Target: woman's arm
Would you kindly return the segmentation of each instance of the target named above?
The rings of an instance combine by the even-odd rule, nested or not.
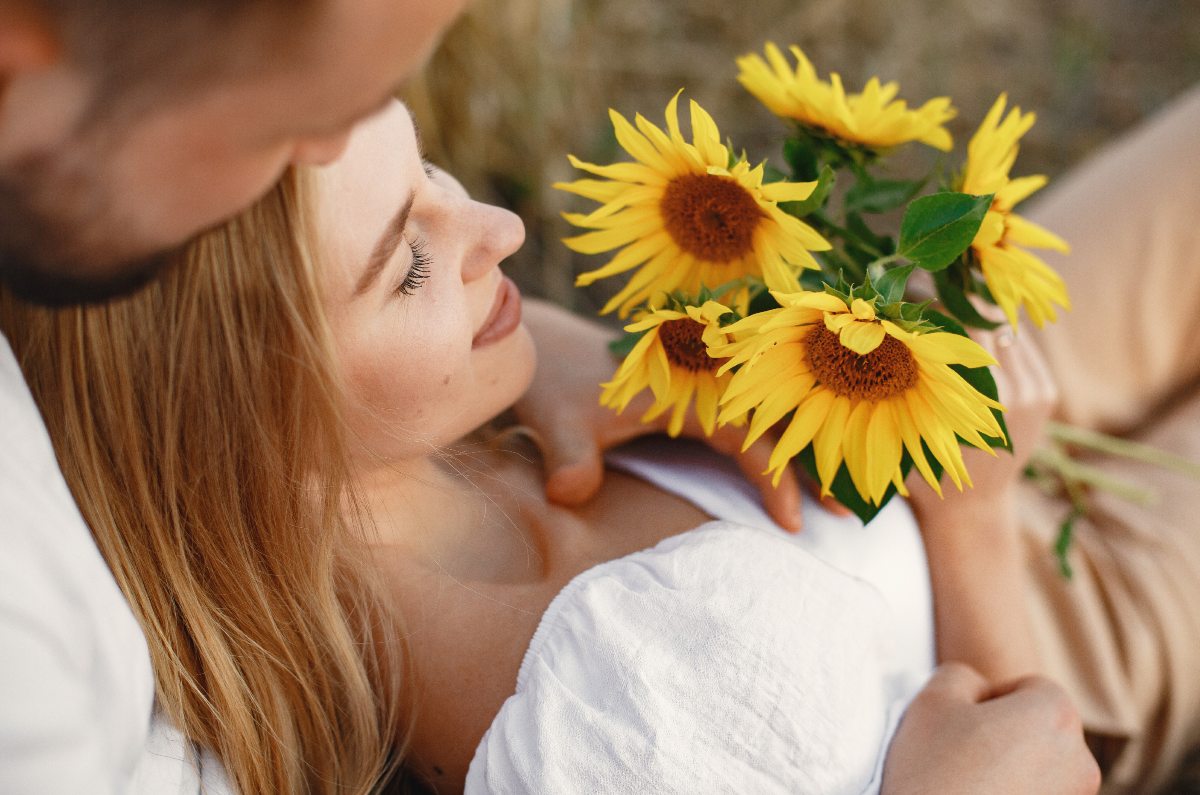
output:
[[[923,483],[912,483],[912,503],[919,520],[927,551],[934,599],[938,657],[941,662],[958,661],[972,666],[994,684],[1037,672],[1038,664],[1026,608],[1027,577],[1016,512],[1016,489],[1023,470],[1056,400],[1056,391],[1045,364],[1028,334],[1016,337],[1005,329],[994,335],[981,335],[980,342],[993,350],[999,364],[995,373],[1014,450],[1012,456],[1000,450],[995,457],[974,449],[964,450],[964,459],[975,486],[960,493],[944,481],[945,499],[940,499]]]

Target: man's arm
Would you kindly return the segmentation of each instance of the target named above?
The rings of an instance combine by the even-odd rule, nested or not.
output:
[[[0,661],[0,793],[116,793],[126,785],[143,750],[152,712],[154,681],[144,636],[80,515],[58,468],[49,439],[4,340],[0,335]]]
[[[90,680],[69,664],[64,648],[39,625],[46,616],[31,616],[14,606],[6,593],[0,606],[0,791],[8,793],[112,793],[114,761],[106,758],[102,723],[92,714],[96,699],[89,689]]]

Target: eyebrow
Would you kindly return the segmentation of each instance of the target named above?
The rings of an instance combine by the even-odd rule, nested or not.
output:
[[[406,199],[389,221],[373,249],[367,264],[358,282],[354,292],[356,297],[365,293],[377,279],[384,267],[394,254],[404,236],[404,232],[415,197],[415,189],[408,193]]]

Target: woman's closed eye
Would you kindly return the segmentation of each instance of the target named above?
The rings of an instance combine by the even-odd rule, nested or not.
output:
[[[412,262],[403,279],[394,291],[398,294],[411,295],[424,284],[431,274],[432,259],[426,243],[422,238],[414,237],[408,241],[412,254]]]

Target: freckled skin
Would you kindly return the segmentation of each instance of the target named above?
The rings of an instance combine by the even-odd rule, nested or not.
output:
[[[374,466],[422,458],[432,448],[451,444],[515,402],[529,383],[535,362],[532,341],[522,325],[503,338],[478,347],[473,342],[495,303],[503,277],[498,264],[519,247],[525,234],[519,218],[506,210],[473,201],[453,178],[433,168],[428,175],[420,157],[410,116],[399,102],[356,130],[342,159],[318,173],[324,197],[318,221],[327,263],[323,271],[328,308],[336,331],[340,367],[346,375],[347,423],[362,461]],[[356,289],[375,244],[395,214],[411,197],[410,211],[400,243],[369,289],[361,293]],[[398,289],[415,262],[412,240],[420,240],[429,258],[426,277],[408,294]]]

